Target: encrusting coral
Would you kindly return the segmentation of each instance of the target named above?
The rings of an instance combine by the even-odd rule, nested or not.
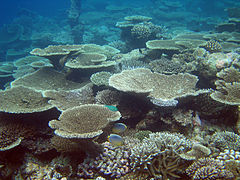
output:
[[[92,104],[87,104],[85,105],[77,106],[73,108],[63,111],[58,120],[53,120],[49,122],[49,126],[53,129],[55,129],[54,133],[59,136],[61,137],[70,138],[92,138],[98,136],[103,133],[103,128],[105,128],[110,122],[120,120],[118,119],[122,116],[121,115],[119,111],[113,111],[109,110],[106,106],[102,105]]]

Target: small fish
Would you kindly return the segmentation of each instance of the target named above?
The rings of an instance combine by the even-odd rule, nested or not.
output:
[[[105,105],[105,107],[106,107],[110,110],[114,112],[118,111],[118,108],[115,106],[109,105]]]
[[[119,146],[123,145],[123,139],[120,135],[114,134],[110,134],[108,137],[108,141],[114,146]]]
[[[115,123],[112,129],[112,132],[116,134],[118,134],[124,132],[127,128],[127,126],[125,124],[121,123]]]
[[[201,127],[202,126],[202,122],[197,112],[196,111],[195,116],[193,119],[193,124],[194,126],[198,126]]]

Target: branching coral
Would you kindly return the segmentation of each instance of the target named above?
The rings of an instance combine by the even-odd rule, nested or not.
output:
[[[227,170],[224,165],[224,162],[220,160],[217,160],[213,158],[201,158],[195,162],[190,166],[187,168],[186,173],[190,176],[195,180],[206,179],[228,179],[233,179],[234,177],[233,173]]]
[[[223,131],[225,132],[217,132],[212,135],[211,139],[212,145],[216,147],[223,151],[225,149],[231,149],[236,151],[240,151],[240,136],[236,134],[233,132]]]
[[[95,159],[91,158],[87,158],[83,163],[78,166],[78,177],[87,179],[91,178],[96,178],[96,176],[101,175],[110,178],[119,178],[132,171],[131,167],[130,166],[130,162],[129,155],[130,157],[130,152],[127,148],[123,146],[117,147],[112,146],[110,143],[106,142],[104,143],[103,144],[103,152],[98,155]]]
[[[100,91],[96,93],[95,99],[97,104],[110,105],[115,105],[119,104],[122,94],[123,93],[121,93],[117,91],[106,89],[101,91]]]
[[[149,138],[145,138],[141,141],[137,139],[127,139],[126,144],[131,150],[131,163],[134,171],[139,172],[148,172],[150,177],[167,179],[169,177],[173,177],[178,178],[179,176],[177,173],[182,170],[182,166],[184,161],[179,155],[180,154],[187,151],[191,148],[192,143],[181,134],[164,132],[153,133],[149,134]]]

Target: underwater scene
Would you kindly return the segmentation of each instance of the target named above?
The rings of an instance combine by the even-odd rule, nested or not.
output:
[[[82,180],[87,179],[108,180],[240,180],[240,0],[131,0],[102,0],[9,0],[2,3],[0,9],[0,176],[0,180]]]

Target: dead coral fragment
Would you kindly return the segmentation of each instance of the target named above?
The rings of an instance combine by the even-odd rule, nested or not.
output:
[[[103,105],[91,104],[86,104],[63,111],[59,118],[59,120],[53,120],[49,122],[49,126],[53,129],[55,129],[55,134],[62,137],[69,138],[91,138],[95,137],[99,135],[103,132],[102,129],[107,126],[109,122],[118,120],[121,116],[120,112],[116,111],[112,111]]]
[[[4,91],[0,91],[0,96],[1,102],[0,107],[0,111],[12,113],[26,113],[39,112],[47,110],[52,108],[53,106],[48,103],[48,99],[43,97],[41,93],[29,88],[21,86],[17,86],[19,87],[14,87],[10,89],[8,89]]]

